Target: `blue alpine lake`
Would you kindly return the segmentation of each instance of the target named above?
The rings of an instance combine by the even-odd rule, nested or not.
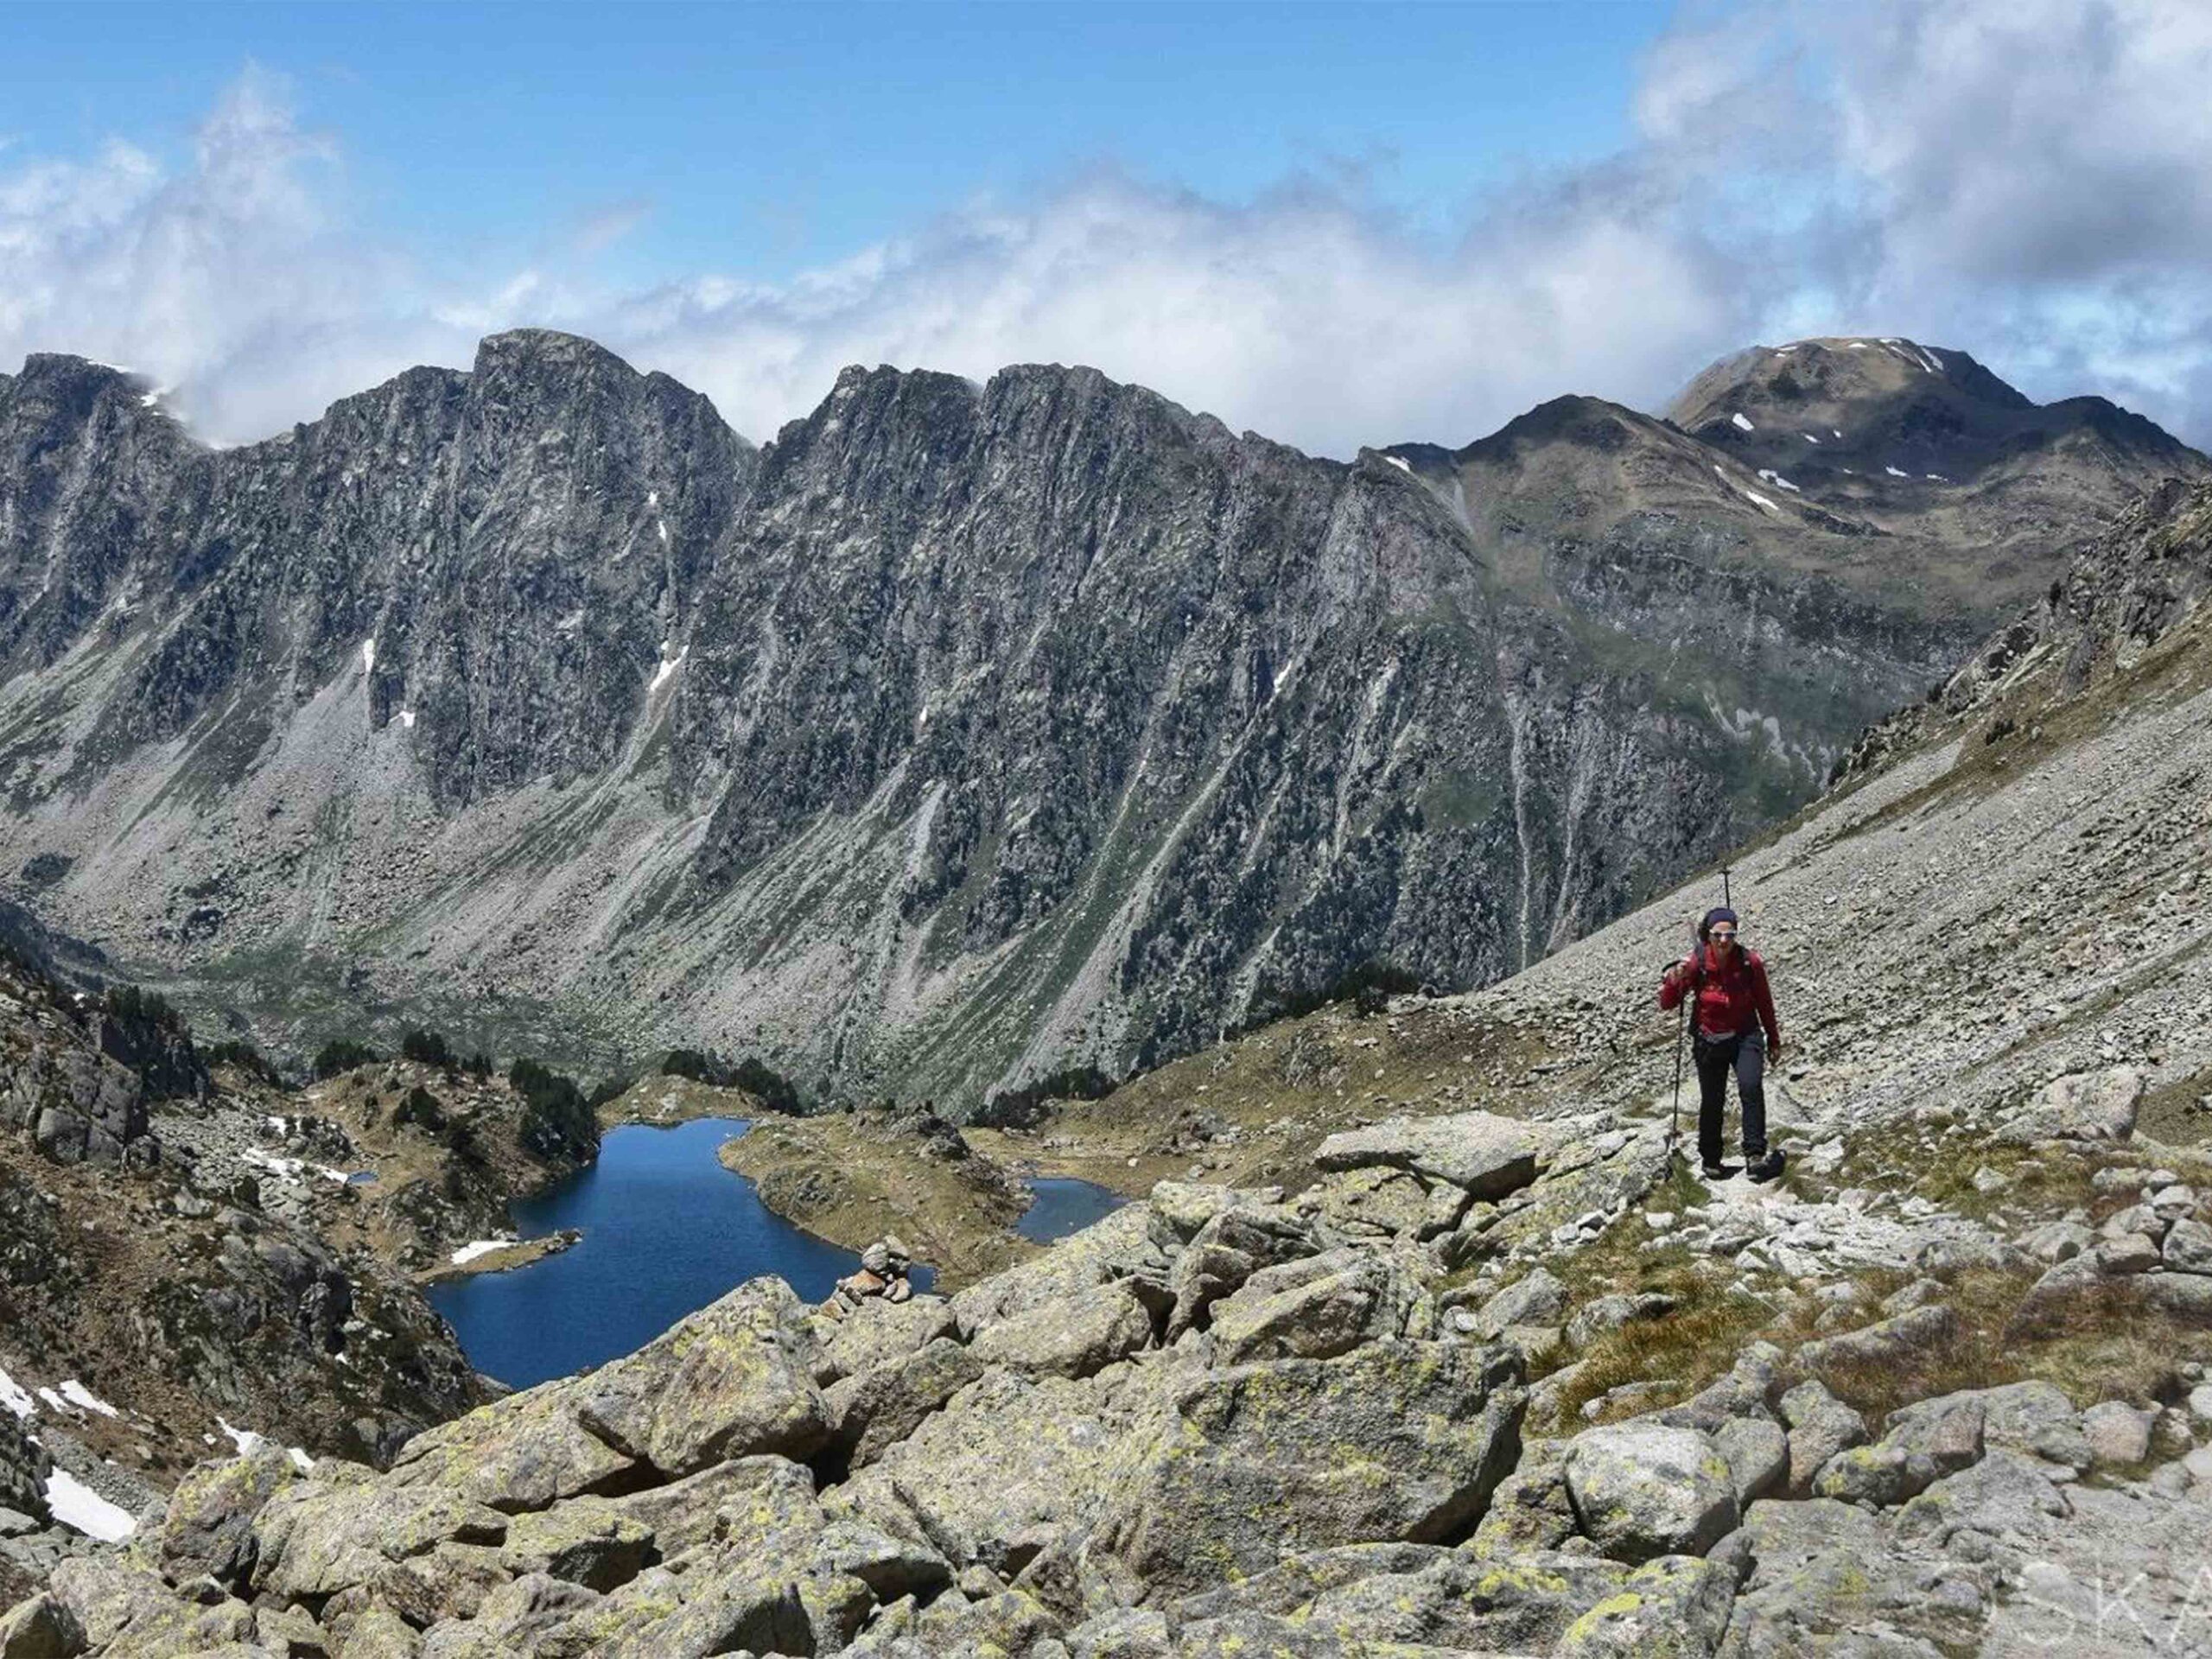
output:
[[[1027,1182],[1035,1196],[1030,1207],[1017,1223],[1016,1230],[1024,1237],[1041,1243],[1062,1237],[1091,1225],[1128,1201],[1120,1195],[1093,1183],[1072,1178],[1033,1177]]]
[[[575,1227],[582,1235],[574,1247],[518,1268],[450,1280],[429,1287],[429,1300],[452,1325],[475,1369],[522,1389],[630,1353],[745,1281],[767,1273],[780,1275],[807,1301],[819,1301],[858,1266],[858,1256],[807,1235],[764,1206],[750,1180],[722,1166],[718,1147],[748,1127],[743,1120],[700,1119],[668,1128],[624,1125],[605,1134],[597,1162],[550,1189],[510,1207],[517,1234],[531,1238]],[[934,1274],[918,1264],[911,1275],[917,1289],[927,1288]]]

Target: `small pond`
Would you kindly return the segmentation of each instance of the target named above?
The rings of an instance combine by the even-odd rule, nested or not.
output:
[[[747,1128],[742,1120],[702,1119],[668,1128],[624,1126],[606,1134],[597,1162],[554,1187],[511,1207],[516,1232],[527,1238],[577,1227],[582,1238],[572,1248],[522,1268],[448,1281],[429,1287],[429,1300],[453,1325],[473,1365],[518,1389],[626,1355],[750,1277],[779,1274],[807,1301],[818,1301],[858,1265],[857,1256],[807,1235],[765,1208],[750,1180],[723,1167],[716,1156],[720,1146]],[[917,1289],[927,1288],[934,1275],[918,1265],[912,1274]]]
[[[1016,1230],[1023,1237],[1037,1242],[1050,1242],[1090,1226],[1127,1202],[1123,1197],[1096,1184],[1072,1178],[1032,1177],[1027,1183],[1034,1195],[1032,1205],[1018,1222]]]

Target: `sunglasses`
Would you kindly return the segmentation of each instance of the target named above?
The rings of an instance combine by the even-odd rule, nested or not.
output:
[[[1732,931],[1727,931],[1714,930],[1707,936],[1713,943],[1733,943],[1738,936]]]

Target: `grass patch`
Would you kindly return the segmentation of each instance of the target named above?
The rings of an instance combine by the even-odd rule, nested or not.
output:
[[[2016,1315],[2037,1274],[1984,1270],[1961,1274],[1942,1299],[1958,1316],[1950,1337],[1910,1353],[1873,1362],[1836,1362],[1795,1372],[1817,1380],[1878,1426],[1889,1412],[1913,1402],[1963,1390],[2040,1379],[2059,1386],[2078,1408],[2117,1397],[2139,1402],[2170,1401],[2178,1392],[2180,1363],[2212,1357],[2212,1334],[2143,1306],[2127,1281],[2115,1281],[2072,1298],[2050,1317],[2024,1325]]]

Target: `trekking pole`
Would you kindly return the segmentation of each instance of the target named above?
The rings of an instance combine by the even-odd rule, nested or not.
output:
[[[1722,872],[1724,885],[1724,906],[1732,910],[1732,900],[1730,889],[1730,868],[1724,864]]]
[[[1678,1035],[1675,1055],[1675,1071],[1672,1108],[1667,1147],[1668,1167],[1671,1173],[1679,1133],[1679,1111],[1682,1065],[1682,1053],[1687,1028],[1688,997],[1678,1004]]]

